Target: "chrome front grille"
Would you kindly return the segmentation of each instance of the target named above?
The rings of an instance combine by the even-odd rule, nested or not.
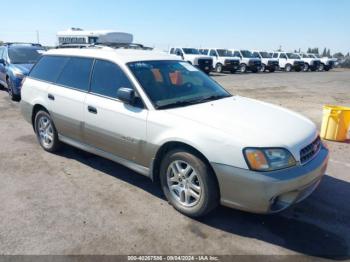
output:
[[[316,137],[318,138],[312,142],[312,143],[305,147],[300,151],[300,160],[301,164],[304,164],[311,160],[320,150],[321,148],[321,142],[320,137]]]

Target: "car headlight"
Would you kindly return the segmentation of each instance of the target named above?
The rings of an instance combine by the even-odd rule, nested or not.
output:
[[[292,155],[288,150],[281,148],[245,148],[243,151],[246,161],[248,165],[251,170],[260,171],[270,171],[282,169],[290,167],[296,165],[296,161]]]

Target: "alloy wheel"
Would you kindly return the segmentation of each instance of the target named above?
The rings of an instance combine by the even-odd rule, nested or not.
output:
[[[188,163],[184,161],[180,160],[175,160],[168,166],[167,175],[167,182],[169,190],[173,199],[177,202],[183,206],[188,207],[192,207],[196,205],[200,200],[202,193],[202,182],[200,177],[192,166]]]
[[[51,148],[54,141],[54,133],[52,124],[50,119],[46,116],[41,116],[38,122],[38,132],[40,141],[42,145],[46,148]]]

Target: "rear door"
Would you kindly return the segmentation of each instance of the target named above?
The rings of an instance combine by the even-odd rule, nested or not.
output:
[[[64,65],[55,82],[48,87],[48,94],[47,98],[49,102],[50,111],[59,134],[67,138],[80,142],[84,142],[83,132],[84,122],[84,115],[83,111],[84,107],[84,101],[89,88],[90,75],[94,59],[90,58],[74,57],[62,57],[58,59],[64,60],[62,64]]]
[[[90,93],[87,95],[84,108],[85,118],[85,137],[88,144],[96,148],[117,156],[123,159],[131,161],[144,166],[150,163],[144,163],[143,153],[143,149],[146,139],[146,122],[148,112],[143,105],[133,106],[125,104],[116,98],[118,89],[122,87],[130,88],[134,88],[127,76],[119,66],[113,62],[96,59],[91,79]]]

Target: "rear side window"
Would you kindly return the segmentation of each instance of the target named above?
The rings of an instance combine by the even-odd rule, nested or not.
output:
[[[115,64],[111,62],[107,61],[100,60],[96,60],[91,81],[91,92],[97,94],[113,98],[116,98],[117,90],[122,87],[133,88],[133,87],[129,80],[123,71]]]
[[[91,67],[94,59],[88,58],[71,57],[67,62],[58,78],[57,83],[63,85],[85,91],[88,91],[89,87],[89,82]]]
[[[55,82],[69,58],[65,57],[55,56],[43,56],[34,67],[31,71],[29,76],[33,78],[50,82]]]
[[[278,58],[278,53],[274,53],[273,56],[273,58]]]

